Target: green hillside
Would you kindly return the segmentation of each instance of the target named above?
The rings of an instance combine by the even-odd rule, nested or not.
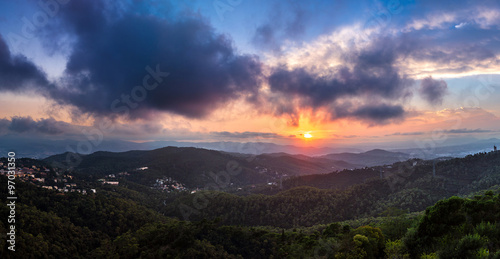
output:
[[[210,192],[182,195],[175,201],[166,205],[162,211],[167,215],[181,218],[200,219],[204,218],[213,219],[220,217],[225,224],[262,226],[263,225],[286,227],[311,226],[317,224],[324,224],[329,222],[377,216],[387,209],[392,207],[411,212],[421,211],[442,199],[457,195],[466,195],[500,184],[500,152],[478,154],[460,159],[453,159],[436,163],[434,176],[432,161],[410,160],[394,164],[383,172],[383,178],[379,178],[382,168],[350,170],[325,175],[305,176],[297,177],[283,183],[284,188],[292,188],[273,195],[258,195],[240,196],[224,193]],[[335,184],[348,184],[368,178],[370,174],[378,176],[365,181],[366,183],[353,185],[342,190]],[[335,189],[318,189],[316,188],[335,187]]]
[[[206,190],[168,194],[132,180],[139,175],[121,179],[121,185],[96,185],[97,193],[82,194],[75,192],[68,193],[43,189],[31,183],[15,181],[18,197],[16,209],[16,252],[9,251],[5,245],[0,252],[1,258],[279,258],[445,258],[497,258],[500,254],[500,231],[498,225],[500,202],[500,152],[492,152],[443,161],[408,160],[391,165],[336,172],[331,174],[309,175],[291,178],[283,183],[283,190],[271,195],[258,194],[238,195],[239,191],[226,192]],[[187,165],[206,166],[190,156],[205,151],[185,149],[167,149],[172,159],[165,162],[165,150],[142,157],[133,151],[126,153],[98,153],[74,171],[79,184],[92,184],[92,177],[107,173],[115,166],[155,166],[173,163],[179,168],[183,162]],[[235,158],[229,154],[206,151],[214,167],[226,161],[222,158]],[[0,210],[0,217],[7,219],[10,212],[9,207],[3,206]],[[108,159],[117,159],[110,169],[102,169]],[[0,231],[8,233],[9,223],[1,221]],[[22,160],[23,164],[37,163],[42,166],[42,161]],[[7,188],[1,188],[0,195],[7,198]],[[0,184],[7,186],[6,177],[0,176]],[[132,155],[137,156],[139,161],[129,161]],[[335,181],[342,183],[342,188],[334,185]],[[4,235],[1,242],[6,242]]]
[[[85,177],[100,178],[110,174],[116,174],[120,172],[137,172],[136,168],[148,167],[147,171],[136,175],[130,180],[146,185],[151,184],[156,179],[164,177],[171,177],[191,188],[201,188],[213,182],[214,178],[210,172],[217,173],[223,171],[230,173],[230,182],[235,186],[243,186],[251,184],[265,183],[290,176],[328,173],[345,168],[354,168],[355,166],[342,161],[335,161],[327,159],[285,154],[266,154],[257,156],[224,152],[195,148],[166,147],[150,151],[132,151],[116,153],[112,152],[97,152],[87,155],[80,155],[68,153],[47,157],[44,161],[56,167],[69,168],[68,161],[76,161],[77,163],[71,164],[71,169]],[[232,169],[235,172],[227,172]]]
[[[8,251],[4,245],[0,250],[0,257],[5,258],[284,258],[420,258],[487,258],[497,258],[500,254],[500,229],[497,224],[500,213],[500,195],[489,192],[483,195],[477,195],[471,199],[454,197],[443,200],[426,209],[422,216],[408,215],[403,211],[395,209],[384,210],[384,217],[315,225],[310,228],[294,228],[227,226],[219,220],[211,221],[186,222],[167,218],[129,199],[117,197],[117,193],[104,191],[99,195],[60,194],[19,182],[19,204],[17,208],[16,237],[16,252]],[[0,216],[5,218],[9,212],[6,207],[0,207]],[[0,221],[0,231],[7,231],[7,225]],[[0,183],[5,184],[6,178],[0,176]],[[4,189],[1,196],[7,196]],[[6,242],[4,235],[1,242]]]

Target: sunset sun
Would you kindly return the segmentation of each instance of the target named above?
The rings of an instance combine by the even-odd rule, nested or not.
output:
[[[303,135],[305,139],[306,137],[308,139],[313,137],[310,133],[306,133]]]

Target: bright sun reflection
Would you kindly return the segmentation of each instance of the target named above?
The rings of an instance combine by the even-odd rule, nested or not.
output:
[[[304,136],[304,138],[312,138],[312,135],[310,133],[306,133],[302,136]]]

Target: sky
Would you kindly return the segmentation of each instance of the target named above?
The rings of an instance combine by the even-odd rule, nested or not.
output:
[[[98,145],[102,140],[211,142],[222,141],[247,142],[265,142],[303,146],[341,147],[367,145],[385,147],[417,146],[458,142],[465,139],[500,138],[500,1],[435,1],[399,0],[380,1],[218,0],[139,1],[35,0],[1,1],[0,7],[0,136],[4,138],[71,140],[89,139]]]

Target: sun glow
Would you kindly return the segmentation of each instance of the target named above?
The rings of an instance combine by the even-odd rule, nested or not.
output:
[[[313,137],[310,133],[306,133],[302,136],[304,136],[304,138],[308,138],[308,139]]]

